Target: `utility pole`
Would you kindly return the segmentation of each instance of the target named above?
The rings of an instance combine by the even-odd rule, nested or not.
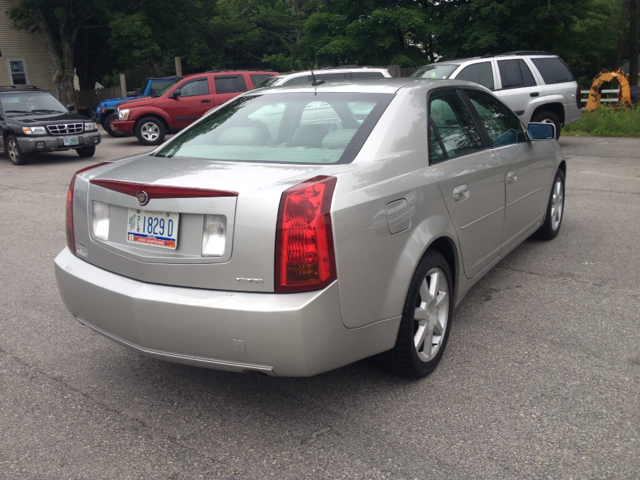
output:
[[[638,22],[640,15],[640,0],[629,0],[629,16],[630,20],[629,49],[630,60],[629,67],[629,84],[632,86],[638,86],[638,67],[639,45],[639,32],[638,28],[639,26]]]

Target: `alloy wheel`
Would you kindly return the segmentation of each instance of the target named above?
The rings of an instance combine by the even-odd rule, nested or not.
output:
[[[153,142],[157,140],[160,136],[160,132],[157,124],[150,122],[145,122],[141,127],[141,135],[145,140],[149,142]]]
[[[420,286],[414,316],[414,346],[419,359],[424,362],[431,360],[438,352],[445,336],[449,314],[449,290],[447,280],[443,271],[438,268],[431,268]]]
[[[563,183],[560,178],[556,178],[551,200],[551,226],[554,231],[558,229],[562,219],[564,201],[563,188]]]

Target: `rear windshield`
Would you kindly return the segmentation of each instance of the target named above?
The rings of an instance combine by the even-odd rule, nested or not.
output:
[[[530,58],[542,76],[545,84],[554,84],[574,81],[574,77],[569,69],[561,59],[556,57],[557,58]]]
[[[442,79],[447,79],[456,69],[460,65],[448,64],[434,64],[422,67],[412,74],[411,77],[419,78]]]
[[[354,159],[386,107],[393,98],[393,94],[297,92],[246,96],[239,97],[192,126],[161,149],[156,155],[163,157],[186,158],[199,158],[224,161],[321,164],[349,163]]]

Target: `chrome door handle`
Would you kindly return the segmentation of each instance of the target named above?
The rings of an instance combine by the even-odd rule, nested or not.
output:
[[[464,200],[469,197],[469,192],[467,183],[462,185],[458,186],[453,190],[453,195],[454,199],[456,202]]]
[[[517,181],[517,171],[509,171],[507,175],[507,183],[513,183]]]

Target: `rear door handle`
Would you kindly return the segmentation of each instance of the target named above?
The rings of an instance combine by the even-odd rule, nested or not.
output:
[[[507,183],[515,183],[517,180],[517,171],[513,170],[515,171],[512,171],[508,172],[507,177]]]
[[[530,92],[530,97],[537,97],[539,96],[539,92],[532,92],[531,94]]]
[[[201,100],[201,103],[211,103],[212,100],[208,99],[204,100]]]
[[[453,193],[454,200],[457,202],[462,201],[469,197],[469,192],[467,183],[454,188]]]

